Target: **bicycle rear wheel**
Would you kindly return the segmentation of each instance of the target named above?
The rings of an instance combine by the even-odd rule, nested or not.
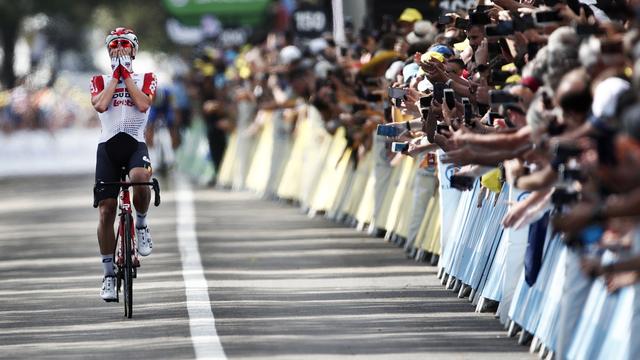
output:
[[[133,291],[133,273],[132,246],[131,231],[133,224],[131,215],[127,215],[125,219],[125,224],[123,241],[124,245],[124,272],[123,280],[124,304],[125,317],[130,318],[132,317]]]

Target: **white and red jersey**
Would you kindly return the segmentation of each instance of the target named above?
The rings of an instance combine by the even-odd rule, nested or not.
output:
[[[120,80],[116,88],[109,105],[106,111],[98,114],[101,123],[102,131],[99,143],[105,142],[117,134],[121,132],[127,133],[140,142],[144,142],[144,132],[147,122],[149,111],[143,112],[139,111],[132,100],[123,80]],[[157,81],[156,76],[152,73],[147,73],[143,74],[131,74],[131,77],[142,92],[148,95],[154,96],[157,88]],[[112,80],[112,75],[98,75],[91,78],[91,95],[92,97],[104,90],[105,84]]]

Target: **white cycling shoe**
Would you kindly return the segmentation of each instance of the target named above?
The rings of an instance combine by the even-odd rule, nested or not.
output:
[[[112,275],[104,276],[100,294],[102,299],[107,302],[113,302],[117,300],[116,287],[116,277]]]
[[[152,252],[153,244],[152,240],[148,226],[142,228],[136,228],[137,241],[138,253],[142,256],[148,256]]]

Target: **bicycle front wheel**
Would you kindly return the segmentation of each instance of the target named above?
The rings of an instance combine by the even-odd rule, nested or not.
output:
[[[131,232],[133,224],[133,220],[130,214],[125,217],[124,239],[123,237],[124,249],[124,273],[123,280],[124,304],[125,317],[130,318],[132,317],[133,291],[133,273],[132,244]]]

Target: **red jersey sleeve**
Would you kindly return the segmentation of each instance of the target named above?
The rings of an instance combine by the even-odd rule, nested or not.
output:
[[[154,73],[145,73],[143,82],[142,91],[144,93],[151,96],[155,96],[156,91],[157,87],[157,79]]]
[[[90,82],[90,87],[91,95],[92,97],[98,94],[102,91],[104,90],[104,80],[103,76],[99,75],[97,76],[93,76]]]

